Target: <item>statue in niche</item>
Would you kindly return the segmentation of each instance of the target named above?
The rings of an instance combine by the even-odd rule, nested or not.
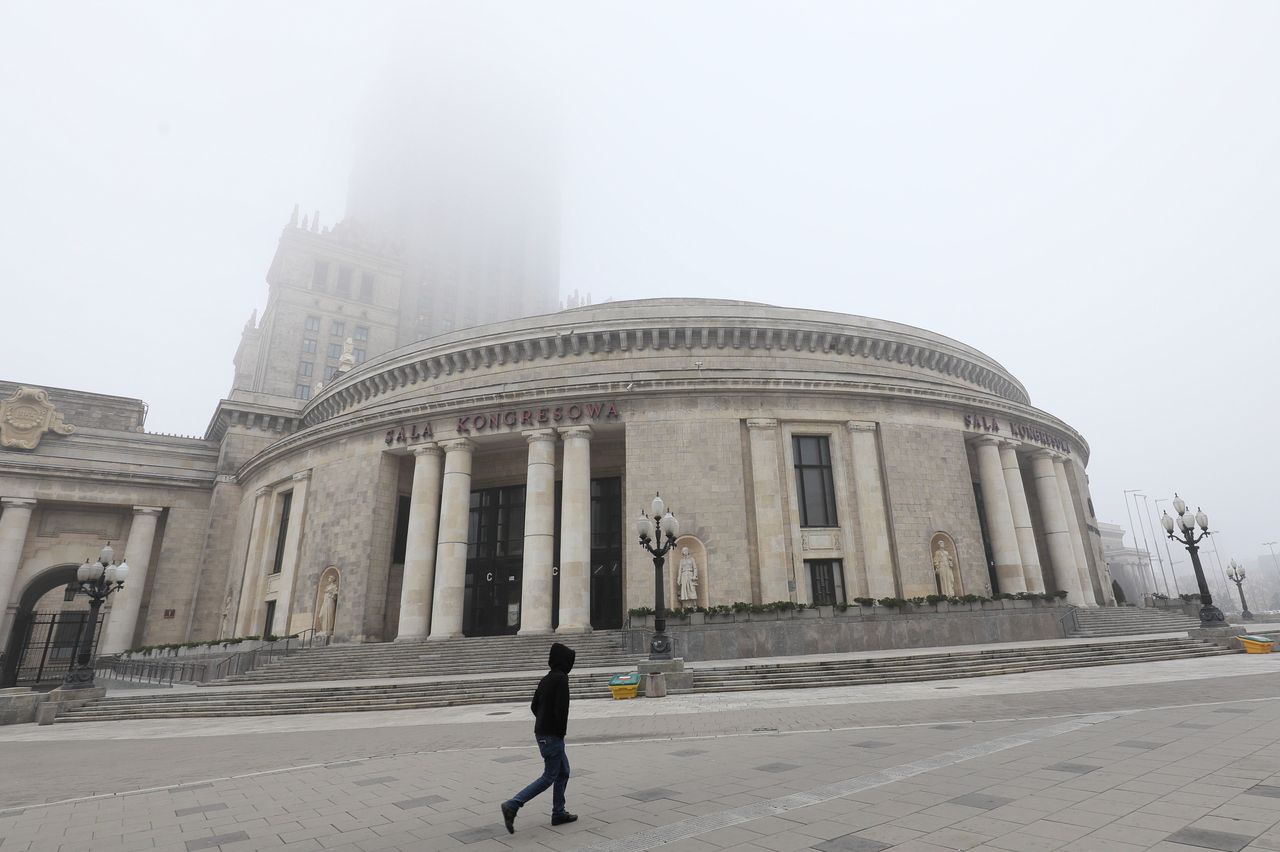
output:
[[[228,591],[221,614],[221,619],[219,633],[219,638],[223,638],[227,637],[227,627],[231,608],[233,601],[233,596],[232,592]]]
[[[936,575],[940,594],[948,596],[956,596],[960,594],[957,581],[955,567],[955,560],[948,548],[944,539],[940,536],[936,541],[936,549],[933,553],[932,560]]]
[[[336,577],[331,577],[324,591],[324,599],[321,608],[317,632],[327,635],[332,633],[335,625],[338,594],[338,583]]]
[[[689,601],[697,604],[697,588],[698,572],[695,559],[691,555],[688,547],[682,547],[677,579],[679,592],[678,597],[682,602]]]

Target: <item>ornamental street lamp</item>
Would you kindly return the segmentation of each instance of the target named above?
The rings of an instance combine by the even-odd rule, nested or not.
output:
[[[666,624],[665,589],[663,570],[666,555],[675,545],[679,532],[679,521],[666,507],[660,496],[656,494],[651,506],[652,517],[642,511],[636,525],[640,544],[653,558],[655,569],[655,632],[650,643],[649,660],[671,660],[671,642],[665,631]]]
[[[114,551],[109,544],[102,549],[96,562],[87,562],[78,568],[75,584],[80,592],[87,594],[90,599],[90,613],[85,630],[80,640],[76,663],[65,677],[61,689],[66,690],[90,688],[94,687],[94,668],[92,660],[95,630],[101,605],[110,594],[123,588],[129,569],[123,560],[118,564],[114,562]]]
[[[1248,607],[1243,591],[1242,587],[1246,574],[1245,570],[1233,559],[1229,563],[1229,569],[1226,573],[1227,578],[1237,585],[1242,607],[1242,618],[1245,620],[1251,620],[1253,616]]]
[[[1196,513],[1191,513],[1185,502],[1175,493],[1173,506],[1177,515],[1176,526],[1182,535],[1175,535],[1175,519],[1166,512],[1162,515],[1161,520],[1169,539],[1182,544],[1186,547],[1190,555],[1199,590],[1201,605],[1199,614],[1202,628],[1227,626],[1226,618],[1220,609],[1214,605],[1198,555],[1198,543],[1209,535],[1207,516],[1199,507]],[[1201,531],[1199,535],[1195,534],[1197,525]]]

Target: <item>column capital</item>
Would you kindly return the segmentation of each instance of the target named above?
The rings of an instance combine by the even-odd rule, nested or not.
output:
[[[993,435],[982,435],[972,439],[972,443],[979,446],[992,446],[999,447],[1003,440]]]
[[[777,419],[763,418],[748,418],[746,424],[748,429],[776,429],[780,423]]]
[[[554,441],[556,437],[556,430],[552,428],[538,429],[525,431],[521,433],[529,444],[546,441]]]
[[[872,433],[877,430],[878,424],[874,421],[866,421],[848,420],[845,424],[847,430],[852,433],[859,432],[867,432]]]
[[[270,494],[272,490],[270,486],[262,486],[255,490],[255,498],[263,498]]]
[[[475,442],[466,438],[455,438],[440,442],[439,446],[447,453],[463,452],[470,453],[474,450]]]
[[[140,506],[133,506],[133,513],[135,516],[142,515],[147,515],[158,516],[164,511],[164,507]]]
[[[1060,458],[1058,454],[1050,450],[1044,449],[1040,449],[1032,453],[1033,459],[1046,459],[1050,461],[1055,461]]]
[[[425,456],[431,456],[438,457],[444,454],[439,445],[434,442],[428,442],[412,447],[411,451],[415,458],[421,458]]]
[[[303,482],[309,480],[312,475],[312,471],[310,469],[293,474],[290,479],[295,482]]]
[[[0,506],[7,508],[22,508],[33,509],[37,504],[37,500],[33,498],[7,497],[0,497]]]
[[[593,435],[593,431],[592,427],[585,425],[579,425],[577,426],[559,427],[558,431],[564,441],[573,438],[580,438],[588,441]]]

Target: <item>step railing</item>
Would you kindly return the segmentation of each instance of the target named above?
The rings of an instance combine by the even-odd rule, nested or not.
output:
[[[207,682],[221,680],[246,673],[273,662],[282,657],[286,658],[301,651],[328,645],[330,637],[326,634],[317,633],[312,627],[288,637],[252,650],[235,653],[220,661],[212,668],[212,675]]]
[[[1080,629],[1080,622],[1078,614],[1079,606],[1072,604],[1067,607],[1065,612],[1059,615],[1059,620],[1064,629],[1064,636],[1068,636]]]

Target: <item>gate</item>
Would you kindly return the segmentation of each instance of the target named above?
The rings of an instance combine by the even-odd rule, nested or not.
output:
[[[86,611],[50,611],[28,613],[16,622],[10,648],[17,649],[14,659],[5,666],[8,685],[29,686],[60,683],[75,662],[76,653],[87,626],[90,613]],[[105,613],[99,611],[91,657],[95,655]]]

